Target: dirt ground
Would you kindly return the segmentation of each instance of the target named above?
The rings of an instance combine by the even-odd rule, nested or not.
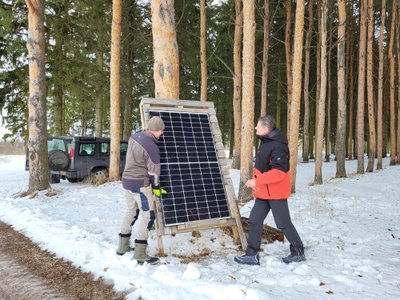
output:
[[[84,272],[65,261],[57,258],[48,252],[41,250],[27,238],[23,235],[15,231],[7,224],[0,222],[0,299],[40,300],[51,299],[125,299],[125,295],[116,293],[112,288],[112,285],[107,283],[101,279],[94,280],[92,274]]]

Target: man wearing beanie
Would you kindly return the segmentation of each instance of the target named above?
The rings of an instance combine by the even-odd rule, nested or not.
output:
[[[117,250],[117,255],[122,255],[131,250],[129,243],[133,226],[138,219],[139,213],[141,217],[138,222],[137,234],[135,240],[134,257],[140,265],[146,262],[154,265],[160,261],[157,257],[151,257],[147,255],[147,242],[149,231],[152,227],[155,219],[155,215],[153,206],[155,194],[158,198],[165,191],[159,188],[160,164],[160,154],[157,142],[159,138],[163,133],[165,126],[163,120],[157,116],[153,116],[149,121],[147,125],[147,130],[132,134],[128,142],[128,147],[126,157],[126,162],[124,171],[122,175],[122,183],[123,187],[126,191],[127,210],[124,217],[119,235],[119,246]]]

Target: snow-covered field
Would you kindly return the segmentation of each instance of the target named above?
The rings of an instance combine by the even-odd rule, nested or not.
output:
[[[64,181],[52,186],[59,193],[53,197],[47,197],[41,192],[37,198],[14,198],[15,193],[28,189],[28,174],[24,169],[24,156],[0,156],[0,219],[29,237],[42,248],[50,251],[87,271],[114,283],[116,291],[126,291],[130,299],[277,299],[400,299],[400,166],[388,167],[389,159],[384,159],[384,170],[359,176],[355,175],[356,161],[347,162],[346,167],[349,175],[348,179],[334,179],[335,161],[323,165],[324,185],[310,186],[314,176],[314,164],[298,164],[296,192],[289,201],[293,221],[306,247],[307,262],[287,265],[281,262],[281,257],[288,253],[288,243],[263,244],[260,266],[242,266],[233,262],[233,257],[240,253],[229,237],[220,230],[201,231],[201,237],[192,237],[191,233],[163,237],[167,256],[159,266],[137,265],[130,254],[120,257],[115,254],[119,229],[125,206],[124,194],[120,183],[110,183],[97,187],[81,183],[73,184]],[[210,250],[212,254],[198,259],[188,264],[182,262],[181,257],[196,255]],[[157,244],[153,233],[150,242],[150,253],[155,254]],[[231,175],[237,189],[239,175],[237,170],[231,170]],[[242,215],[248,216],[252,203],[241,208]],[[275,227],[271,214],[265,222]]]

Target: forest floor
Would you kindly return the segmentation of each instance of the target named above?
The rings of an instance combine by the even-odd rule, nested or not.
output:
[[[83,272],[70,263],[56,257],[52,254],[46,251],[42,251],[39,247],[31,242],[28,238],[14,230],[7,224],[0,222],[0,299],[18,299],[22,300],[47,299],[125,299],[125,294],[117,293],[112,289],[112,284],[108,283],[101,279],[94,280],[93,275],[87,272]]]

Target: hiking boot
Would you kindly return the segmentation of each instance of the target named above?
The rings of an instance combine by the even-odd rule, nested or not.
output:
[[[144,241],[140,240],[135,240],[135,250],[134,259],[137,260],[138,264],[143,265],[141,264],[147,263],[153,265],[158,264],[159,262],[159,258],[155,257],[148,256],[146,252],[147,248],[147,242],[145,239]]]
[[[132,234],[124,234],[120,233],[119,236],[119,245],[117,251],[116,249],[116,254],[119,255],[123,255],[127,252],[135,250],[129,246],[129,242],[131,235]]]
[[[234,257],[234,261],[240,264],[253,265],[259,265],[259,254],[257,253],[256,255],[252,255],[244,254],[240,256],[236,256]]]
[[[282,261],[287,264],[289,264],[295,262],[301,262],[306,260],[305,255],[303,254],[298,254],[300,255],[294,254],[290,254],[287,256],[282,258]]]

